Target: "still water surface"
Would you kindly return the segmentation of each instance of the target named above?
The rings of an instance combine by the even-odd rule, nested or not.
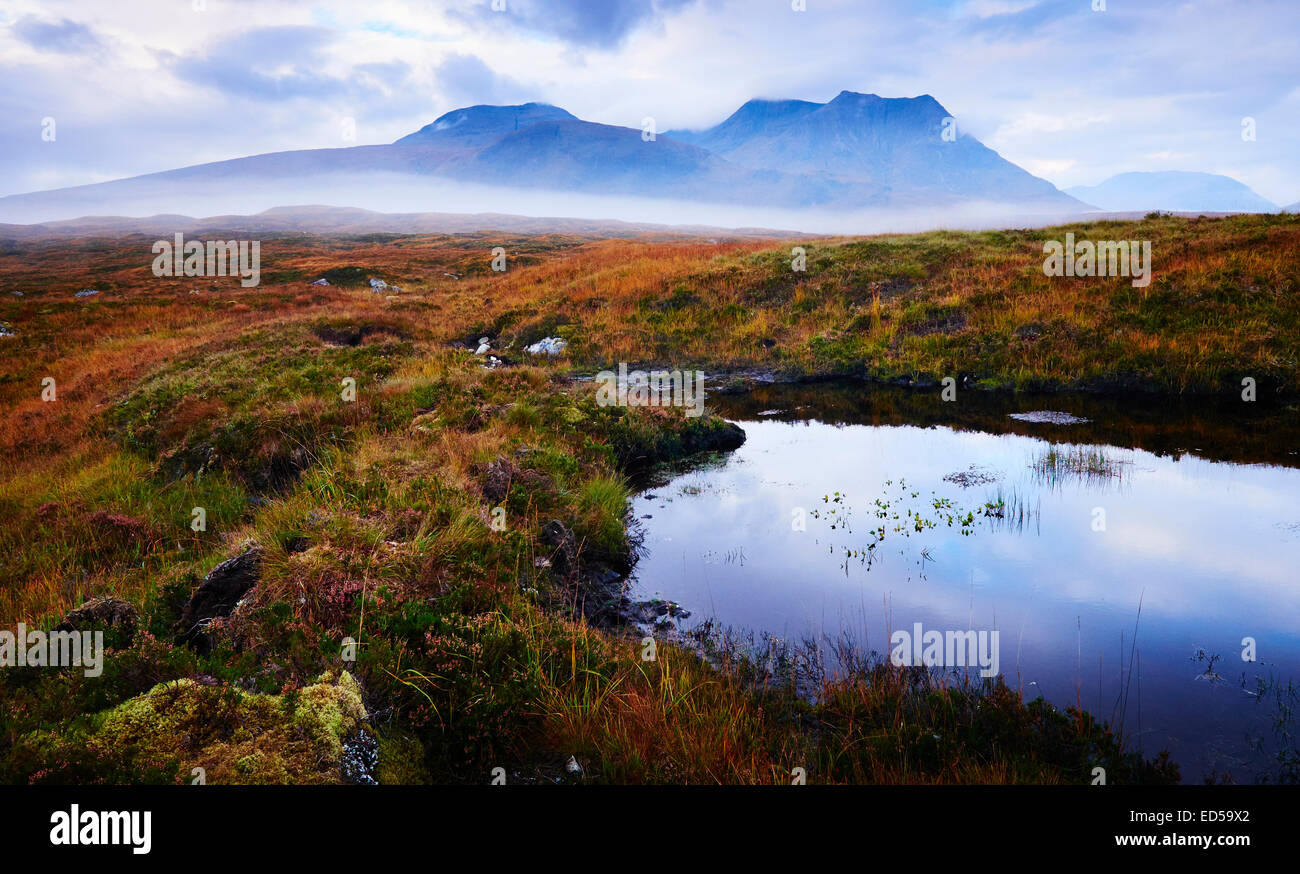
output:
[[[1085,708],[1119,725],[1148,755],[1168,748],[1188,783],[1225,771],[1240,783],[1279,776],[1278,751],[1296,747],[1277,732],[1277,692],[1259,695],[1259,681],[1300,679],[1300,466],[1290,410],[1245,416],[1232,407],[1178,408],[1070,397],[973,399],[943,406],[935,397],[852,385],[765,388],[741,397],[710,398],[710,407],[745,428],[746,444],[722,459],[666,479],[637,495],[633,509],[646,531],[646,552],[635,574],[637,595],[675,600],[694,613],[685,626],[706,620],[789,639],[836,639],[847,632],[868,649],[887,654],[891,629],[1000,630],[1000,669],[1008,684],[1065,708],[1081,697]],[[1012,415],[1044,411],[1069,414],[1044,422]],[[1254,638],[1258,660],[1243,661],[1243,638]]]

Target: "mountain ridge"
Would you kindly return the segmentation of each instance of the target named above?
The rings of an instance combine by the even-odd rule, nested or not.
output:
[[[640,129],[586,121],[555,105],[537,102],[509,105],[481,104],[452,110],[393,143],[273,152],[171,169],[112,181],[0,198],[0,220],[11,221],[29,210],[49,220],[93,213],[123,212],[118,201],[147,202],[149,212],[189,212],[176,201],[203,197],[208,188],[243,189],[264,199],[284,186],[320,180],[321,190],[340,196],[346,184],[372,174],[396,174],[420,181],[492,186],[508,190],[534,190],[773,208],[850,210],[941,207],[963,202],[1004,204],[1035,211],[1085,210],[1088,206],[996,154],[968,134],[946,139],[947,110],[930,95],[898,99],[843,90],[826,104],[800,100],[751,99],[714,128],[646,136]],[[444,203],[419,201],[417,209],[445,211]],[[282,195],[302,203],[302,190]]]
[[[1093,186],[1076,186],[1066,189],[1066,193],[1095,204],[1104,210],[1141,210],[1275,212],[1279,207],[1237,180],[1225,175],[1191,171],[1131,171],[1114,175]]]

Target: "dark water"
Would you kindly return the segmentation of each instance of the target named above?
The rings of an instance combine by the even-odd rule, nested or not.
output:
[[[710,398],[709,407],[743,426],[748,441],[725,459],[676,476],[638,495],[633,508],[646,530],[646,553],[637,570],[637,594],[676,600],[694,613],[685,625],[707,620],[789,639],[835,639],[847,632],[868,649],[889,653],[889,631],[906,628],[1000,631],[1000,670],[1009,685],[1064,707],[1076,702],[1118,726],[1148,755],[1168,748],[1189,783],[1227,772],[1239,783],[1282,776],[1278,753],[1291,749],[1276,688],[1260,695],[1259,682],[1300,680],[1300,474],[1295,409],[1240,404],[1158,405],[1148,400],[1104,401],[1089,397],[982,397],[973,392],[945,405],[935,392],[913,393],[854,385],[764,388],[743,396]],[[1068,425],[1019,421],[1011,413],[1059,411],[1090,421]],[[1257,660],[1243,661],[1243,637],[1255,639]]]

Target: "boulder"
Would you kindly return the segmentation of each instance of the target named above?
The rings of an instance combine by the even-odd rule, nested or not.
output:
[[[544,545],[550,547],[551,551],[547,557],[550,562],[552,571],[562,579],[571,579],[577,576],[578,570],[576,538],[562,521],[552,520],[543,527],[540,539]]]
[[[508,459],[501,458],[490,463],[484,471],[480,479],[484,496],[493,503],[499,503],[505,499],[513,484],[520,490],[529,493],[550,493],[553,489],[553,482],[549,476],[543,472],[527,468],[520,468]]]
[[[262,554],[261,546],[252,543],[239,555],[220,563],[202,581],[183,610],[179,622],[179,642],[189,644],[201,653],[206,653],[212,646],[205,630],[211,620],[229,615],[242,598],[257,582]]]
[[[536,355],[540,355],[555,356],[560,354],[564,351],[568,344],[563,338],[557,337],[547,337],[525,348],[529,354]]]
[[[121,631],[129,644],[139,624],[139,614],[135,607],[126,601],[114,598],[95,598],[87,601],[80,607],[69,612],[55,628],[56,631],[83,631],[98,627]]]

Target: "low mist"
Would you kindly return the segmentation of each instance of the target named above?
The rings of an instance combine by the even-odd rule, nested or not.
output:
[[[308,204],[369,210],[379,213],[443,213],[482,216],[481,229],[493,228],[489,214],[652,224],[695,230],[765,230],[822,235],[847,235],[914,232],[935,229],[976,229],[1045,226],[1078,217],[1061,211],[1027,212],[1023,205],[971,202],[940,206],[875,208],[852,211],[833,209],[797,209],[679,201],[645,197],[606,196],[533,189],[500,188],[408,174],[336,175],[289,179],[169,180],[145,177],[98,185],[0,198],[0,222],[23,225],[106,216],[136,218],[173,215],[197,218],[253,215],[273,208]],[[332,222],[322,213],[319,223],[304,218],[300,230],[328,230]]]

